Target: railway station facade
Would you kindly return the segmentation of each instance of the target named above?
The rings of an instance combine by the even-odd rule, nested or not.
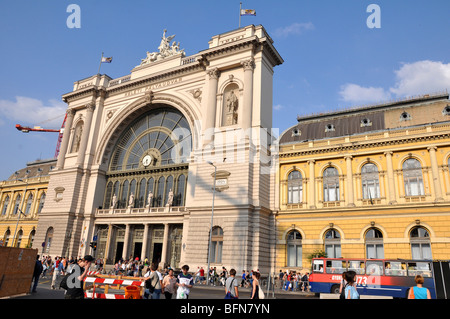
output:
[[[261,26],[252,25],[212,37],[207,49],[188,57],[165,29],[157,51],[145,54],[128,75],[115,79],[100,74],[75,82],[73,91],[63,95],[63,100],[68,104],[66,125],[56,166],[51,173],[45,206],[39,217],[35,241],[41,243],[53,238],[47,251],[50,255],[79,256],[91,252],[90,241],[97,241],[96,257],[104,258],[111,265],[121,258],[146,258],[161,265],[176,267],[188,263],[192,269],[207,264],[209,250],[211,265],[268,271],[273,263],[275,218],[273,212],[275,206],[276,162],[271,160],[272,94],[272,78],[275,67],[283,62],[266,30]],[[211,216],[213,220],[210,246]]]

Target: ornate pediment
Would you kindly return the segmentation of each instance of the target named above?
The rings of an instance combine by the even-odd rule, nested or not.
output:
[[[176,35],[166,37],[167,30],[164,30],[161,42],[158,48],[159,52],[153,52],[151,53],[147,51],[147,55],[145,59],[141,59],[141,66],[144,65],[149,64],[153,62],[165,59],[165,58],[177,55],[185,56],[184,48],[180,50],[180,43],[175,41],[173,41],[171,45],[170,43]]]

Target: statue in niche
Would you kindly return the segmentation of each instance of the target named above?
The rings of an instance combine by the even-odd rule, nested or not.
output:
[[[117,202],[117,198],[116,194],[114,194],[112,200],[112,204],[110,208],[112,209],[116,207]]]
[[[147,199],[147,203],[146,207],[151,207],[152,205],[153,195],[152,191],[149,191],[149,193]]]
[[[81,142],[82,133],[83,129],[83,127],[84,126],[81,125],[77,126],[76,131],[74,138],[73,148],[72,152],[78,152]]]
[[[129,206],[127,207],[131,208],[134,207],[134,199],[135,201],[134,196],[134,195],[132,192],[129,199]]]
[[[172,206],[174,196],[173,193],[172,189],[170,189],[168,196],[168,200],[166,206]]]
[[[238,108],[238,104],[239,102],[237,97],[234,92],[234,90],[232,90],[229,94],[226,100],[226,121],[225,125],[232,125],[237,124],[238,116],[238,112],[237,114]]]

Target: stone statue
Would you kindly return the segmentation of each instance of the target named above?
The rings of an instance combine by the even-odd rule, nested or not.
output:
[[[149,191],[149,193],[147,199],[147,203],[146,207],[151,207],[152,205],[153,194],[152,191]]]
[[[173,197],[174,197],[172,189],[170,189],[168,196],[168,200],[166,206],[172,206],[173,201]]]
[[[164,29],[160,44],[158,48],[159,52],[153,52],[151,53],[147,51],[147,55],[145,59],[141,59],[141,65],[145,65],[164,58],[175,55],[185,56],[184,49],[180,50],[180,44],[174,41],[171,45],[170,43],[176,35],[166,37],[167,30]]]
[[[237,124],[238,114],[237,115],[238,107],[238,99],[234,92],[235,91],[231,91],[227,98],[226,103],[226,125],[232,125]]]
[[[74,137],[74,144],[72,152],[78,152],[81,142],[82,130],[83,132],[83,126],[81,125],[77,127],[75,136]]]
[[[134,195],[132,192],[129,199],[129,206],[127,207],[131,208],[134,207],[134,199],[135,201],[134,196]]]
[[[116,194],[114,194],[112,200],[112,204],[110,208],[112,209],[116,207],[117,201],[117,199]]]

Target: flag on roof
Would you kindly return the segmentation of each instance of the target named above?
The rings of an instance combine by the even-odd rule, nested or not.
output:
[[[256,10],[248,9],[241,9],[241,11],[240,15],[243,16],[250,16],[248,15],[256,16]]]
[[[102,57],[101,62],[104,63],[111,63],[112,61],[112,57]]]

